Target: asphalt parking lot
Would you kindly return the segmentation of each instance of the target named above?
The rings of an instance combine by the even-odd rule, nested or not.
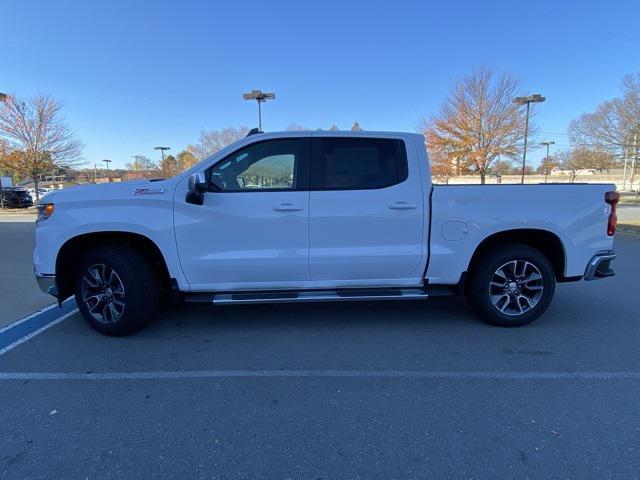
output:
[[[534,324],[520,329],[500,329],[478,322],[461,298],[437,298],[426,302],[317,304],[221,307],[190,306],[163,313],[153,325],[136,335],[117,339],[95,334],[76,313],[24,343],[0,355],[0,476],[7,478],[255,478],[330,479],[407,478],[638,478],[640,471],[640,241],[620,237],[617,241],[617,277],[604,281],[560,285],[548,313]]]
[[[5,214],[0,215],[0,251],[2,256],[0,260],[0,329],[13,321],[51,304],[52,300],[50,296],[42,293],[39,289],[33,274],[33,267],[31,262],[34,245],[34,239],[35,215],[9,215]]]
[[[618,206],[618,217],[619,221],[636,221],[640,220],[640,205],[623,205]]]

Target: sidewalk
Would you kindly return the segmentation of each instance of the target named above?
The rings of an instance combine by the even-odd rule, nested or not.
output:
[[[35,222],[37,210],[34,206],[30,208],[22,209],[0,209],[0,222]]]

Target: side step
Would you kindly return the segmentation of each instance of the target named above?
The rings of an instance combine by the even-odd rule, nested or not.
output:
[[[403,300],[420,300],[434,296],[453,295],[453,289],[446,286],[433,286],[425,288],[401,288],[367,289],[308,290],[286,291],[255,291],[208,293],[195,293],[186,295],[186,301],[190,303],[211,303],[219,305],[232,304],[294,303],[305,302],[348,301]]]

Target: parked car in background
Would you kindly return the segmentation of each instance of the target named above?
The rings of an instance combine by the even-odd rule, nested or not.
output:
[[[40,199],[48,193],[54,190],[55,189],[47,188],[38,188],[39,195]],[[34,198],[36,197],[36,189],[34,188],[30,188],[26,191],[28,191],[30,195]]]
[[[29,192],[21,188],[11,187],[13,188],[3,188],[0,194],[0,204],[5,208],[27,208],[34,205],[33,199]]]
[[[150,321],[162,297],[218,304],[374,300],[416,300],[438,295],[463,293],[479,316],[498,326],[520,326],[532,322],[546,310],[554,294],[556,282],[600,279],[614,274],[611,267],[618,195],[613,184],[433,186],[422,134],[360,132],[285,132],[252,134],[171,179],[71,188],[49,194],[39,205],[33,268],[42,289],[62,301],[74,294],[81,313],[94,328],[106,334],[121,335],[140,328]]]

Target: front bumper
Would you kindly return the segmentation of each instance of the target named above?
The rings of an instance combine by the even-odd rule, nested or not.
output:
[[[35,272],[35,276],[40,289],[45,293],[49,294],[57,298],[58,293],[56,283],[56,279],[55,275],[45,274],[40,274],[37,272]]]
[[[595,280],[608,277],[615,275],[615,271],[611,268],[611,262],[616,259],[616,254],[612,251],[597,253],[589,262],[586,269],[584,277],[585,280]]]

